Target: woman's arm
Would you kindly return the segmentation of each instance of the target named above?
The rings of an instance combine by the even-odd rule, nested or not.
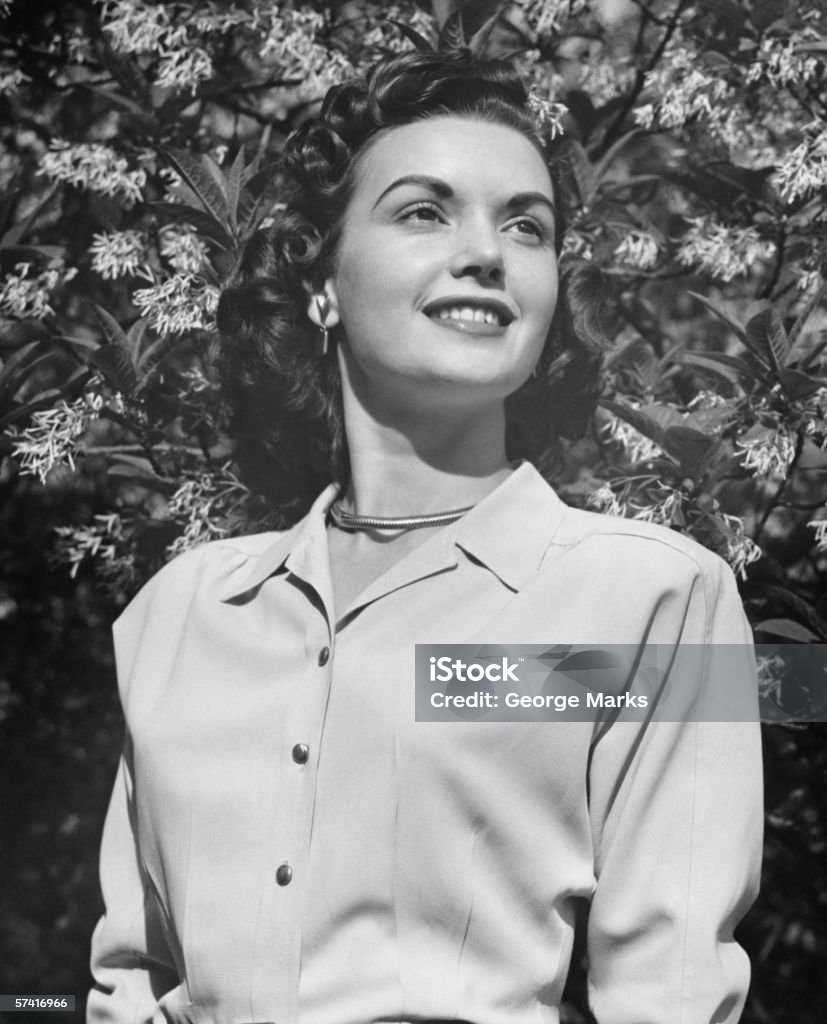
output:
[[[92,943],[91,969],[96,983],[88,997],[87,1018],[90,1023],[135,1024],[153,1020],[159,998],[179,983],[178,975],[165,938],[161,912],[153,890],[140,862],[134,827],[131,775],[128,748],[122,757],[104,829],[101,853],[101,881],[105,911],[95,930]]]
[[[694,688],[686,721],[614,725],[596,742],[593,752],[590,778],[597,884],[589,919],[590,1004],[600,1024],[733,1024],[740,1016],[749,982],[749,960],[733,938],[733,930],[755,897],[760,870],[762,830],[762,778],[756,683],[751,638],[731,572],[717,559],[702,568],[680,625],[676,663],[695,669],[691,682],[685,670],[666,685]],[[746,708],[753,721],[723,722],[724,706]]]

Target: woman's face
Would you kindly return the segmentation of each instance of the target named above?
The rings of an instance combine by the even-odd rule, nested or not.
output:
[[[344,333],[342,358],[350,380],[356,374],[371,393],[394,399],[401,394],[422,400],[432,393],[440,401],[501,402],[528,378],[544,346],[557,300],[557,267],[554,244],[553,192],[548,171],[536,148],[516,130],[497,124],[446,114],[385,131],[375,141],[356,167],[354,192],[345,216],[335,273],[326,281],[331,327],[340,320]]]

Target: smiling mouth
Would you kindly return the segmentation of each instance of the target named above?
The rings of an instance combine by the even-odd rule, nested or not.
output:
[[[468,301],[468,299],[447,299],[430,304],[424,311],[429,318],[440,326],[472,333],[487,334],[501,334],[515,317],[504,303],[492,301]]]

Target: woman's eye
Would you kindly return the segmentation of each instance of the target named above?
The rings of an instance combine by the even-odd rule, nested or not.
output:
[[[442,215],[440,210],[436,207],[427,203],[423,203],[409,208],[402,213],[400,219],[404,221],[437,222],[442,221]]]
[[[516,233],[541,240],[545,239],[546,235],[546,231],[542,225],[536,221],[530,218],[521,218],[509,224],[509,229],[515,231]]]

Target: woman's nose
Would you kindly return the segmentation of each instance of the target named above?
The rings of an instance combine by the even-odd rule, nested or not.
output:
[[[493,282],[498,282],[503,278],[504,268],[500,235],[494,226],[475,222],[464,227],[458,236],[456,248],[452,256],[450,268],[452,275],[456,278],[468,276],[480,278]]]

